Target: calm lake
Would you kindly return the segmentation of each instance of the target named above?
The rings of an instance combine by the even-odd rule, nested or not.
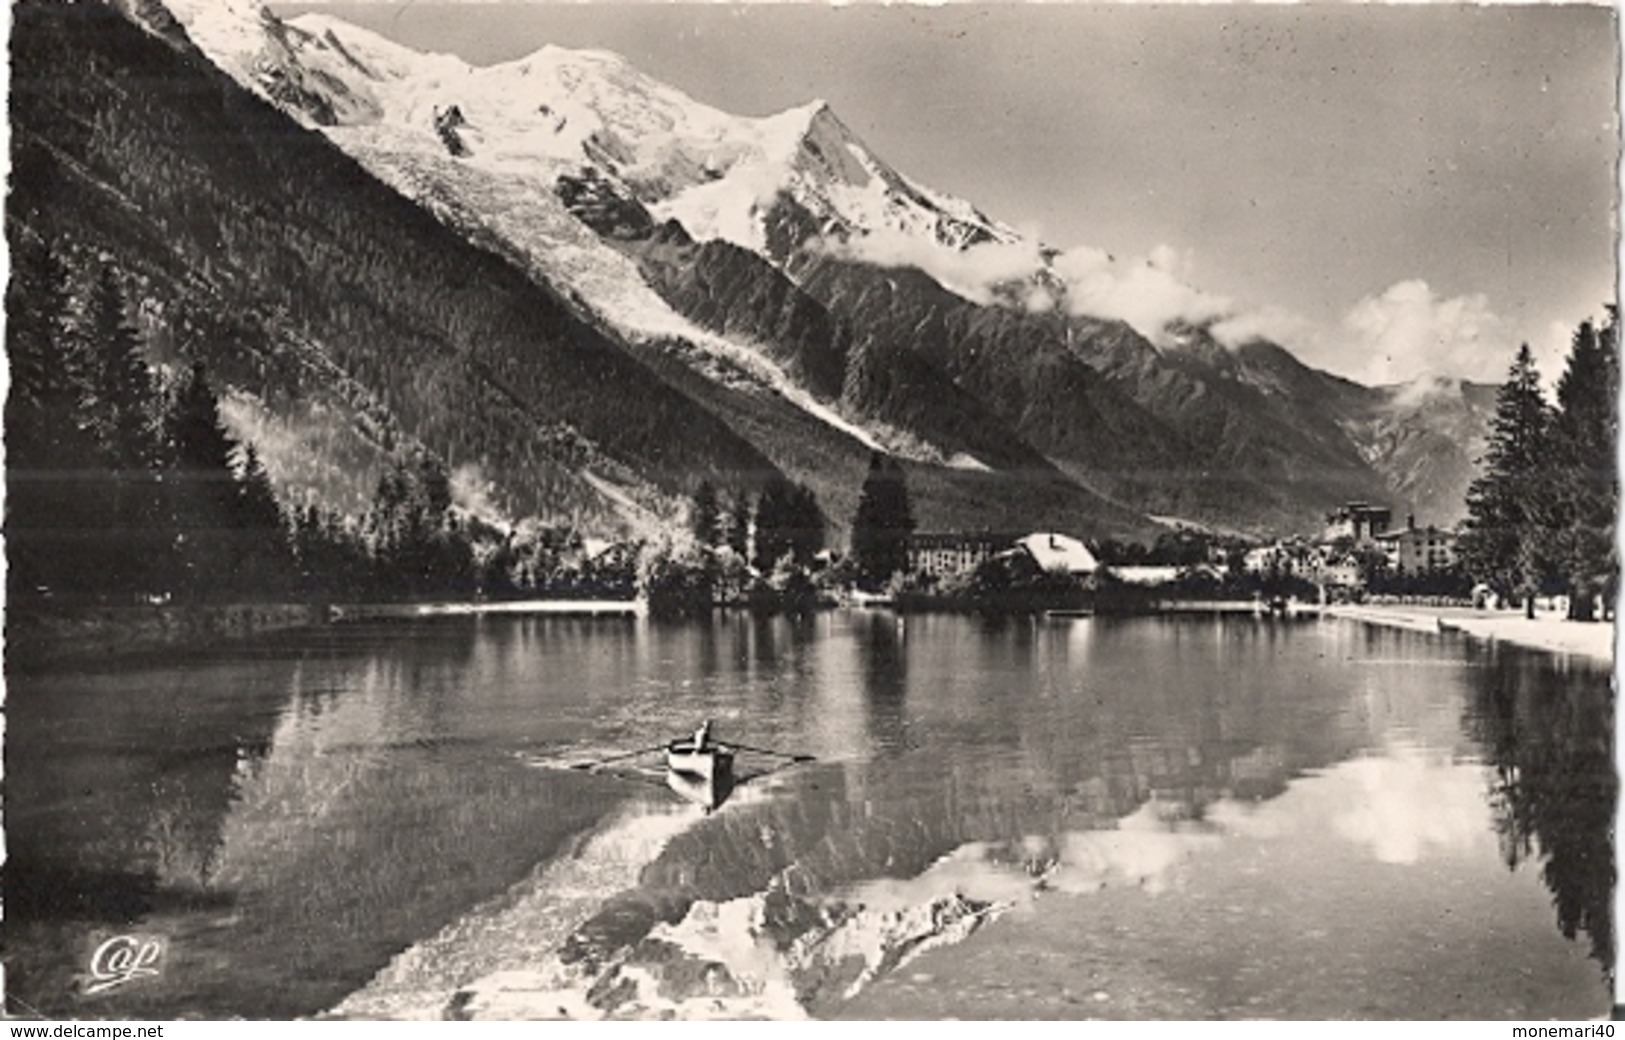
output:
[[[671,627],[643,620],[491,617],[344,625],[212,653],[79,666],[10,678],[6,718],[5,962],[10,1012],[87,1017],[543,1017],[564,1015],[978,1018],[1576,1018],[1610,1010],[1614,716],[1607,668],[1585,661],[1332,620],[1265,621],[1242,616],[1002,621],[843,610],[797,620],[738,617]],[[568,768],[684,735],[709,716],[720,739],[817,757],[806,763],[742,752],[735,770],[748,780],[713,814],[669,793],[646,755],[590,771]],[[124,935],[148,971],[120,976],[101,946]]]

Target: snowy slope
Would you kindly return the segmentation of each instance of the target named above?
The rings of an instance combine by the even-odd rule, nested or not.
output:
[[[1021,236],[963,202],[916,186],[870,153],[821,100],[764,118],[737,117],[708,106],[638,71],[614,53],[546,47],[516,61],[478,68],[449,55],[419,53],[330,16],[309,14],[282,23],[249,0],[167,0],[193,39],[221,68],[312,125],[385,125],[410,134],[429,150],[446,147],[435,124],[455,108],[455,130],[467,163],[487,169],[544,176],[590,164],[628,185],[660,218],[677,217],[695,239],[721,238],[763,253],[762,217],[779,191],[790,195],[836,237],[895,232],[953,248],[974,241],[1014,242]]]
[[[200,49],[241,83],[327,135],[381,179],[472,238],[513,258],[543,280],[568,292],[591,319],[635,341],[676,340],[699,349],[683,355],[719,382],[773,393],[868,447],[957,468],[986,468],[880,424],[854,420],[800,386],[754,343],[705,331],[678,313],[644,281],[635,264],[576,219],[552,190],[557,177],[590,166],[648,204],[657,220],[676,216],[697,238],[720,237],[749,247],[761,245],[761,207],[734,205],[743,192],[770,200],[779,188],[792,188],[833,226],[865,227],[880,221],[934,235],[950,214],[975,214],[969,204],[927,196],[865,153],[821,102],[762,119],[736,117],[703,105],[637,71],[615,54],[547,47],[514,62],[478,68],[451,56],[420,53],[326,15],[306,15],[283,23],[250,0],[165,0]],[[846,157],[836,167],[817,159],[819,153]],[[894,184],[921,201],[898,202]],[[990,226],[976,234],[1006,233]]]

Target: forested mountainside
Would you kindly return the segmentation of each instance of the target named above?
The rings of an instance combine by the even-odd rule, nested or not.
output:
[[[1220,344],[1206,327],[1171,327],[1155,343],[1125,323],[1020,305],[1022,282],[980,295],[917,267],[866,260],[851,245],[873,235],[901,235],[943,251],[1022,245],[1021,235],[968,204],[917,185],[884,163],[822,102],[758,120],[727,116],[646,77],[615,56],[549,47],[510,65],[475,70],[446,55],[421,55],[328,17],[283,21],[247,0],[176,0],[178,20],[154,0],[125,4],[146,35],[95,5],[20,8],[16,226],[79,250],[112,252],[138,288],[157,361],[203,360],[227,387],[225,412],[287,497],[357,505],[401,446],[427,449],[504,514],[622,530],[627,517],[672,516],[699,481],[758,488],[781,474],[814,490],[838,545],[872,451],[902,458],[927,531],[1052,527],[1096,538],[1148,533],[1155,515],[1259,532],[1314,529],[1325,511],[1346,499],[1378,499],[1437,523],[1455,520],[1484,435],[1479,387],[1369,388],[1309,368],[1274,343]],[[52,66],[85,70],[74,85],[39,71]]]
[[[448,55],[423,55],[336,19],[309,15],[285,22],[241,0],[219,6],[174,0],[212,59],[353,154],[390,183],[478,241],[493,245],[572,293],[599,321],[641,343],[668,342],[667,357],[726,384],[725,398],[750,381],[715,355],[762,359],[777,372],[764,382],[794,403],[920,464],[1066,478],[1105,498],[1080,491],[1074,530],[1150,512],[1251,529],[1311,528],[1340,499],[1371,497],[1446,523],[1456,517],[1483,432],[1465,427],[1484,416],[1461,387],[1434,394],[1360,386],[1303,365],[1274,343],[1220,344],[1206,327],[1169,328],[1154,340],[1122,322],[1074,315],[1050,266],[1054,254],[966,202],[932,191],[887,165],[821,101],[759,119],[729,116],[644,75],[615,55],[547,47],[514,62],[478,69]],[[865,260],[878,240],[906,255],[964,256],[982,246],[1031,251],[1034,271],[983,291],[900,261]],[[820,490],[841,493],[808,452],[757,441],[780,467],[809,474]],[[1035,285],[1059,300],[1053,308],[1023,306]],[[590,227],[622,266],[578,238]],[[1406,447],[1454,444],[1424,460]],[[762,379],[740,406],[759,413]]]
[[[475,466],[507,512],[617,528],[628,500],[655,509],[707,478],[726,486],[757,486],[777,472],[763,455],[709,412],[663,382],[550,290],[491,252],[478,248],[387,187],[324,139],[244,90],[197,55],[147,34],[108,6],[25,3],[16,7],[12,41],[13,192],[7,211],[10,240],[38,238],[62,254],[95,256],[116,267],[135,289],[156,361],[198,361],[238,394],[240,423],[257,434],[265,465],[284,493],[346,503],[370,492],[392,451],[421,445],[453,469]]]

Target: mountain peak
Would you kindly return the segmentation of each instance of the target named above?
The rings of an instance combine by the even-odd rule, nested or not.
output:
[[[805,103],[788,110],[785,114],[798,113],[804,118],[810,131],[812,122],[821,117],[834,117],[834,112],[828,101],[822,98],[815,98]]]
[[[224,53],[239,54],[258,50],[264,39],[265,27],[275,22],[277,18],[258,0],[164,0],[163,5],[173,17],[181,23],[194,44],[208,54]]]
[[[790,198],[813,218],[813,226],[836,238],[902,237],[956,249],[981,241],[1014,241],[1016,233],[978,213],[970,204],[914,184],[875,155],[820,96],[774,115],[754,119],[725,113],[643,73],[616,52],[544,45],[522,59],[476,67],[450,55],[418,52],[331,16],[305,13],[284,23],[255,0],[167,0],[197,46],[246,86],[313,125],[377,127],[370,136],[404,147],[442,151],[437,116],[455,105],[465,119],[458,156],[471,163],[549,177],[590,164],[628,185],[658,219],[677,219],[696,240],[721,239],[762,252],[772,209],[780,197]]]
[[[761,118],[726,114],[640,72],[618,54],[546,46],[517,61],[477,67],[450,55],[421,53],[329,16],[305,15],[283,22],[252,0],[169,0],[201,49],[248,88],[323,131],[370,170],[488,250],[517,258],[587,317],[665,365],[690,358],[703,402],[724,407],[739,387],[771,386],[797,426],[913,450],[944,503],[951,460],[968,455],[987,467],[1083,481],[1138,507],[1249,524],[1315,518],[1329,502],[1394,494],[1423,506],[1409,467],[1384,465],[1402,443],[1457,444],[1447,480],[1428,470],[1434,500],[1457,500],[1486,411],[1477,387],[1427,385],[1378,391],[1327,377],[1257,339],[1229,349],[1215,336],[1210,303],[1174,276],[1178,263],[1130,264],[1084,248],[1061,255],[960,200],[913,181],[890,166],[819,97]],[[1146,299],[1198,299],[1186,324],[1172,326]],[[1132,330],[1141,315],[1170,338],[1164,351]],[[756,424],[762,400],[752,388],[741,406]],[[798,455],[792,470],[825,466]]]
[[[521,64],[532,61],[540,61],[558,63],[573,61],[611,66],[630,66],[626,58],[617,52],[606,49],[594,48],[568,48],[547,42],[527,56],[517,60],[514,64]]]

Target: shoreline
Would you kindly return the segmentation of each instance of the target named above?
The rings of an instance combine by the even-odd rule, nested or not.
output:
[[[48,665],[78,653],[120,657],[158,650],[234,643],[274,633],[369,621],[492,614],[638,618],[647,616],[647,605],[641,600],[550,600],[349,604],[240,604],[78,607],[66,609],[12,608],[4,625],[7,668]],[[1613,622],[1570,622],[1556,612],[1542,611],[1528,620],[1518,610],[1492,611],[1462,606],[1436,606],[1294,603],[1288,615],[1334,617],[1380,626],[1434,634],[1457,633],[1479,641],[1498,641],[1556,654],[1575,655],[1606,664],[1614,661],[1616,636]],[[1173,600],[1148,611],[1155,614],[1258,613],[1255,602],[1235,600]]]
[[[1438,634],[1454,632],[1482,642],[1502,642],[1550,653],[1583,657],[1606,664],[1613,663],[1616,637],[1614,622],[1570,622],[1557,613],[1542,611],[1533,619],[1526,619],[1520,610],[1493,611],[1464,607],[1424,607],[1416,606],[1335,604],[1318,607],[1321,616],[1336,617],[1386,627]]]
[[[443,601],[350,605],[334,605],[329,612],[329,623],[342,623],[351,621],[493,614],[509,614],[598,617],[602,616],[643,617],[649,612],[645,599],[622,600],[614,599],[525,599],[523,600]]]
[[[4,656],[6,671],[33,671],[76,659],[129,659],[160,652],[202,650],[245,643],[268,636],[363,622],[493,614],[517,614],[582,617],[646,617],[646,606],[642,600],[552,600],[341,604],[288,602],[276,603],[140,604],[36,604],[8,606],[4,623]]]
[[[319,604],[291,603],[220,603],[216,604],[97,604],[7,606],[4,627],[4,651],[6,672],[36,670],[76,659],[93,660],[120,659],[170,650],[188,650],[241,643],[270,634],[317,627],[326,624],[326,608]]]

